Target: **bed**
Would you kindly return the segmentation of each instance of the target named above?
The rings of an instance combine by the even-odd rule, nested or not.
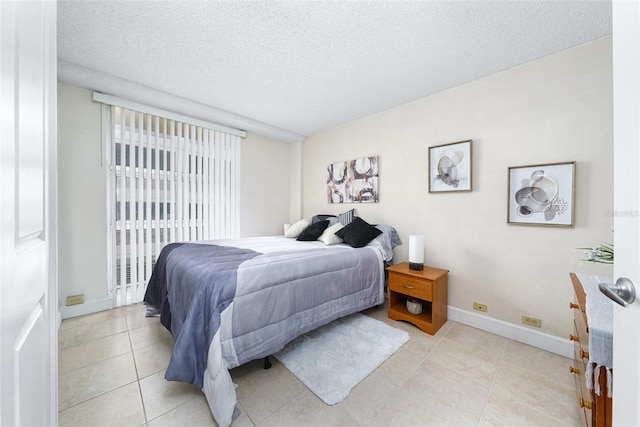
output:
[[[274,354],[295,338],[334,320],[382,303],[384,299],[384,265],[392,260],[394,247],[401,243],[394,228],[378,224],[379,234],[365,246],[355,248],[346,243],[328,244],[320,240],[304,241],[278,236],[176,243],[165,246],[158,258],[144,298],[145,304],[158,310],[161,316],[161,322],[173,335],[175,343],[165,379],[193,383],[203,390],[213,415],[220,426],[228,426],[237,416],[235,387],[228,370],[247,362]]]

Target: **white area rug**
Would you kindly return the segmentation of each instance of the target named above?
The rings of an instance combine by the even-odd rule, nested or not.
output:
[[[353,388],[409,340],[409,334],[363,314],[357,313],[333,322],[294,340],[274,356],[282,363],[317,396],[330,406],[345,399]]]

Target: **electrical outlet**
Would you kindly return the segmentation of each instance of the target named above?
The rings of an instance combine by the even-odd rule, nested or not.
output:
[[[66,306],[76,305],[79,304],[83,304],[84,302],[84,294],[79,294],[81,295],[75,295],[66,297]]]
[[[524,315],[522,315],[522,323],[531,326],[539,328],[541,328],[541,319]]]
[[[488,312],[488,306],[485,304],[474,302],[473,305],[473,309],[476,310],[483,312]]]

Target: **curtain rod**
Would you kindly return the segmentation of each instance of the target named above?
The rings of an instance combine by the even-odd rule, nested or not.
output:
[[[168,119],[191,124],[213,130],[227,133],[245,138],[247,133],[244,131],[224,126],[172,112],[130,100],[97,92],[93,92],[93,100],[105,104],[112,105]]]

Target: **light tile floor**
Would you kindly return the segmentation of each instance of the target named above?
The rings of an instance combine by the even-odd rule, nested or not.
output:
[[[273,368],[263,371],[261,361],[255,361],[231,370],[243,414],[233,423],[233,427],[262,426],[568,426],[581,424],[574,383],[568,368],[572,360],[449,320],[435,336],[426,335],[411,324],[386,319],[386,305],[363,312],[409,333],[412,339],[357,386],[343,402],[329,407],[312,393],[276,359],[272,358]],[[183,383],[167,382],[163,377],[173,346],[173,338],[160,324],[158,318],[144,318],[144,305],[134,305],[71,319],[64,320],[59,331],[59,424],[73,426],[216,426],[203,395],[197,387]]]

